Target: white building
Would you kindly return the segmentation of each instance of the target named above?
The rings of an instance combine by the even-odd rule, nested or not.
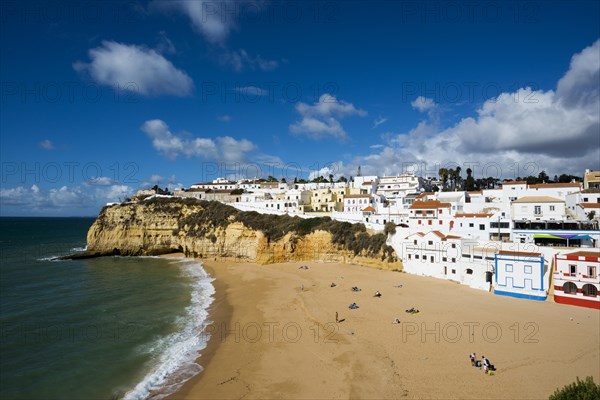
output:
[[[496,254],[495,263],[495,273],[494,294],[519,298],[544,301],[547,297],[548,287],[545,277],[548,270],[548,265],[545,261],[544,256],[536,252],[525,252],[501,250]]]
[[[600,309],[600,298],[599,294],[600,288],[600,252],[596,251],[579,251],[566,254],[559,254],[555,256],[554,289],[554,298],[555,302],[565,304]]]
[[[420,186],[418,177],[414,175],[400,175],[396,176],[385,176],[379,179],[379,182],[377,186],[377,194],[384,196],[387,199],[402,198],[411,193],[417,193]]]
[[[233,190],[238,188],[237,182],[230,181],[224,178],[217,178],[211,182],[205,183],[196,183],[191,185],[191,189],[201,189],[222,190]]]
[[[345,213],[362,213],[363,209],[370,206],[372,207],[375,203],[374,199],[371,195],[365,194],[354,194],[352,195],[345,195],[343,199],[343,209]]]
[[[513,220],[562,220],[566,219],[565,206],[565,201],[563,200],[547,196],[528,196],[512,201],[512,216]]]

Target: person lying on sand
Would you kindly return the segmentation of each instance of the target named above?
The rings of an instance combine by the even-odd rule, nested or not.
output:
[[[361,291],[361,289],[355,286],[353,288],[352,286],[352,291],[357,292]]]
[[[404,286],[402,284],[398,284],[398,285],[393,286],[396,288],[401,288]]]
[[[349,309],[358,309],[359,307],[356,303],[352,303],[349,305]]]
[[[402,322],[397,318],[393,320],[392,324],[399,324]]]
[[[411,309],[405,310],[406,313],[415,314],[420,312],[419,310],[414,308],[413,306]]]

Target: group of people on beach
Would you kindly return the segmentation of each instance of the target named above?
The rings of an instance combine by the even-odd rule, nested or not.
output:
[[[474,352],[469,355],[469,356],[471,363],[472,366],[481,369],[483,368],[485,374],[493,375],[492,371],[496,370],[495,366],[489,361],[490,360],[483,355],[482,354],[481,360],[477,360],[476,353]]]

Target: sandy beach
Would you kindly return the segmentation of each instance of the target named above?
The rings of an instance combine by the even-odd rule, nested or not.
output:
[[[186,383],[173,399],[357,398],[386,399],[399,398],[546,399],[557,388],[589,375],[600,382],[600,314],[597,310],[497,296],[446,281],[354,265],[327,263],[293,263],[266,265],[230,262],[203,261],[206,269],[215,278],[216,298],[212,308],[209,345],[198,361],[206,370]],[[492,377],[471,365],[468,357],[471,352],[486,356],[498,369]],[[413,306],[421,312],[413,315],[404,311]],[[350,310],[347,305],[356,302],[359,309]],[[351,286],[359,286],[363,291],[353,292]],[[381,292],[381,298],[373,297],[376,290]],[[395,318],[401,319],[399,324],[391,324]],[[310,269],[299,269],[299,265],[307,265]]]

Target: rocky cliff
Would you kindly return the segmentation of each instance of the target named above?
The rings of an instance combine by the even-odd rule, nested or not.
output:
[[[175,199],[153,199],[140,202],[109,206],[104,208],[88,232],[86,257],[116,254],[125,255],[156,255],[182,251],[186,256],[202,258],[227,258],[263,264],[291,261],[329,261],[355,263],[383,269],[401,269],[401,265],[391,247],[386,244],[386,237],[383,233],[369,234],[363,225],[344,223],[325,218],[302,219],[298,217],[266,215],[253,212],[242,212],[232,207],[216,202]]]

